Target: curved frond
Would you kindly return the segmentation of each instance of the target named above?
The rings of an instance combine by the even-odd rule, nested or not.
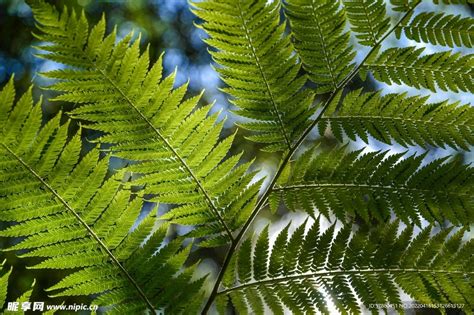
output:
[[[99,152],[96,148],[80,159],[81,143],[78,133],[67,143],[69,123],[60,124],[60,114],[41,127],[42,117],[40,105],[33,106],[31,92],[25,93],[14,106],[15,93],[12,80],[0,93],[0,107],[5,116],[0,135],[0,220],[10,223],[6,228],[0,231],[0,237],[20,238],[19,242],[5,250],[22,250],[22,256],[40,258],[38,263],[30,268],[67,269],[73,272],[52,288],[55,296],[98,295],[98,304],[131,313],[162,308],[176,311],[185,310],[186,304],[179,303],[196,294],[203,281],[191,282],[193,268],[182,270],[190,248],[181,250],[181,240],[177,239],[167,244],[164,240],[166,233],[166,226],[155,230],[154,210],[134,228],[144,202],[139,198],[133,198],[130,191],[122,189],[121,172],[107,179],[108,158],[99,159]]]
[[[427,12],[422,12],[415,16],[412,21],[407,21],[398,28],[396,32],[397,37],[400,38],[402,31],[408,39],[414,40],[418,42],[430,43],[435,45],[439,45],[453,47],[457,46],[458,47],[464,46],[470,48],[472,48],[474,41],[474,19],[469,17],[464,17],[453,15],[448,15],[443,13]]]
[[[293,163],[291,167],[292,172],[287,179],[282,178],[272,194],[272,208],[277,207],[281,198],[291,210],[302,209],[314,216],[316,210],[329,218],[331,213],[344,222],[351,216],[358,215],[367,222],[372,218],[384,221],[390,218],[391,211],[408,225],[415,221],[419,226],[421,217],[433,223],[448,220],[457,225],[473,223],[474,217],[474,169],[457,161],[446,162],[446,158],[436,160],[422,167],[423,156],[412,156],[402,159],[403,153],[388,156],[386,152],[373,152],[362,154],[360,150],[346,153],[344,147],[313,156],[313,150],[309,150]]]
[[[315,110],[311,106],[314,95],[309,89],[303,90],[307,78],[298,74],[301,66],[293,52],[294,48],[285,32],[285,24],[280,24],[280,1],[228,0],[213,0],[191,3],[196,9],[192,11],[205,22],[200,26],[212,37],[204,41],[217,50],[210,52],[217,64],[221,66],[216,69],[229,87],[222,89],[234,98],[230,101],[239,108],[237,114],[251,120],[239,124],[245,129],[255,132],[249,139],[253,141],[266,144],[264,151],[280,151],[290,149],[293,143],[309,123],[309,119]]]
[[[43,75],[60,80],[49,88],[62,92],[56,99],[81,105],[70,113],[72,117],[90,122],[84,127],[104,132],[99,142],[115,144],[111,149],[114,155],[135,162],[128,170],[141,176],[132,183],[143,186],[144,193],[158,196],[150,200],[179,205],[168,217],[176,223],[194,225],[209,235],[221,238],[225,242],[232,239],[232,233],[246,217],[244,212],[236,212],[235,207],[249,207],[255,196],[255,190],[246,190],[253,176],[247,173],[248,164],[238,166],[239,156],[225,158],[232,144],[233,136],[219,140],[223,122],[218,122],[218,114],[209,115],[211,105],[197,107],[200,96],[183,100],[187,88],[187,84],[173,90],[175,73],[163,79],[161,59],[150,67],[148,52],[140,53],[139,40],[132,40],[132,34],[128,34],[116,44],[116,31],[106,36],[104,18],[88,32],[88,23],[83,14],[76,17],[75,11],[60,14],[50,5],[40,2],[32,7],[41,34],[36,36],[45,43],[40,48],[49,52],[39,56],[60,62],[74,68],[47,72]],[[241,189],[242,194],[233,194],[228,191]]]
[[[247,239],[239,249],[233,268],[229,268],[227,278],[232,280],[227,283],[225,288],[219,292],[218,301],[221,308],[229,302],[241,313],[263,314],[264,307],[269,308],[273,314],[285,314],[285,307],[295,314],[319,312],[323,314],[329,314],[335,311],[342,314],[357,314],[367,309],[377,315],[380,309],[370,309],[370,304],[401,304],[400,289],[418,302],[427,304],[442,303],[459,303],[466,310],[472,309],[474,295],[471,287],[474,270],[470,259],[461,259],[472,254],[472,240],[464,244],[462,240],[465,231],[461,230],[449,235],[452,229],[443,230],[432,235],[432,226],[425,228],[416,236],[411,226],[401,230],[397,221],[368,230],[364,229],[352,232],[350,225],[336,232],[334,224],[324,232],[320,232],[320,223],[318,219],[314,224],[298,226],[293,233],[289,233],[289,226],[280,231],[271,245],[267,228],[253,240]],[[327,303],[328,299],[338,308],[331,312]]]
[[[427,97],[414,96],[409,98],[404,94],[390,94],[383,96],[379,93],[362,93],[362,90],[356,90],[346,95],[340,107],[337,107],[339,99],[333,101],[321,119],[318,126],[320,134],[323,135],[328,127],[337,139],[342,143],[344,134],[354,141],[358,137],[368,144],[368,135],[389,145],[394,141],[405,147],[416,145],[423,147],[432,146],[459,148],[469,151],[469,145],[474,145],[474,108],[468,104],[460,106],[456,103],[450,105],[447,101],[434,104],[426,104]]]
[[[383,0],[342,0],[352,29],[357,34],[356,36],[360,44],[367,46],[375,46],[380,38],[387,32],[390,26],[390,20],[386,13],[385,4]]]
[[[291,31],[295,41],[295,47],[302,60],[303,67],[308,73],[310,79],[318,85],[317,90],[320,94],[333,91],[337,89],[339,84],[350,72],[354,66],[353,60],[355,56],[355,52],[349,41],[349,32],[345,31],[346,19],[345,11],[340,6],[339,1],[323,0],[325,1],[297,0],[289,0],[285,6],[287,16],[291,25]]]
[[[457,92],[461,91],[468,92],[474,92],[474,55],[471,54],[463,56],[459,53],[453,53],[449,51],[435,53],[422,56],[423,48],[408,47],[406,48],[391,48],[384,51],[379,55],[367,60],[363,67],[365,73],[368,69],[373,75],[376,80],[389,84],[403,84],[420,89],[421,88],[427,88],[434,92],[439,88],[440,90]]]

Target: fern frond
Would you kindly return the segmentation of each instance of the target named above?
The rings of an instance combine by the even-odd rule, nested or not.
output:
[[[22,96],[15,106],[13,80],[0,93],[0,106],[4,123],[0,135],[0,220],[12,223],[0,232],[0,237],[22,238],[18,243],[4,250],[22,250],[25,257],[43,258],[30,268],[69,269],[74,271],[52,288],[57,296],[97,295],[101,306],[125,309],[129,312],[140,312],[149,309],[162,308],[178,311],[185,308],[184,304],[178,303],[199,291],[202,279],[192,283],[191,278],[193,268],[183,271],[182,267],[188,255],[189,247],[181,251],[181,239],[166,244],[166,227],[154,229],[155,220],[153,211],[129,234],[140,213],[143,202],[140,198],[132,198],[130,190],[121,190],[121,172],[105,180],[108,169],[108,158],[99,159],[99,151],[95,148],[80,160],[81,144],[79,134],[74,135],[67,143],[69,123],[60,124],[60,113],[41,128],[42,118],[40,105],[33,106],[31,91]],[[163,300],[163,296],[168,296],[168,300]]]
[[[370,71],[376,80],[389,84],[403,84],[420,89],[421,88],[427,88],[434,92],[439,88],[440,90],[457,92],[461,91],[468,92],[474,92],[474,59],[472,54],[463,56],[459,53],[452,53],[448,51],[435,53],[422,56],[423,48],[408,47],[406,48],[391,48],[384,51],[379,55],[368,59],[362,68],[361,74],[365,77],[366,71]]]
[[[453,15],[447,15],[443,13],[427,12],[422,12],[416,16],[410,21],[407,20],[398,27],[395,33],[399,39],[400,38],[402,31],[408,39],[414,40],[418,42],[430,43],[435,45],[439,45],[453,47],[457,46],[459,47],[464,46],[470,48],[472,48],[474,41],[474,19],[468,17],[464,17]]]
[[[399,12],[406,12],[411,10],[416,4],[421,2],[421,0],[390,0],[390,2],[393,6],[393,10]],[[432,2],[437,5],[440,4],[465,4],[472,3],[473,0],[433,0]]]
[[[206,22],[200,25],[211,37],[204,41],[217,50],[210,52],[217,64],[221,66],[217,70],[228,87],[222,89],[233,97],[231,101],[238,109],[237,114],[252,121],[239,123],[243,128],[257,133],[247,138],[253,141],[265,144],[264,151],[280,151],[289,149],[308,124],[314,110],[311,106],[314,95],[309,89],[302,90],[307,78],[298,74],[301,66],[293,52],[294,48],[285,32],[285,24],[280,24],[280,1],[226,0],[213,0],[204,2],[193,2],[194,13]]]
[[[355,52],[349,42],[349,33],[344,30],[346,22],[345,10],[341,9],[339,1],[333,1],[289,0],[285,6],[286,11],[291,27],[291,31],[295,41],[295,47],[302,61],[303,68],[307,71],[311,80],[318,85],[317,92],[320,94],[333,91],[337,89],[339,84],[350,72],[354,66],[353,60],[355,56]]]
[[[250,207],[256,196],[255,189],[246,189],[253,176],[247,173],[249,164],[238,166],[239,156],[225,158],[232,144],[233,136],[219,140],[223,122],[217,122],[218,114],[208,115],[212,105],[196,108],[201,95],[184,100],[187,84],[173,90],[175,73],[163,79],[161,58],[150,68],[148,52],[140,53],[139,40],[132,41],[132,34],[128,34],[116,44],[116,31],[106,36],[104,18],[88,32],[88,24],[84,14],[77,16],[74,11],[60,14],[51,6],[40,1],[32,7],[41,34],[36,36],[45,43],[40,48],[49,52],[39,56],[47,59],[61,62],[74,68],[47,72],[45,76],[60,80],[49,88],[63,92],[55,99],[83,105],[71,111],[71,117],[89,122],[85,127],[106,133],[97,141],[114,144],[111,149],[114,155],[135,162],[128,170],[141,176],[133,184],[142,186],[145,194],[155,195],[160,202],[179,205],[168,217],[176,223],[198,226],[197,233],[202,229],[208,235],[212,234],[225,242],[232,238],[232,233],[245,220],[247,213],[236,211],[237,207]],[[244,191],[241,195],[231,194],[231,190]]]
[[[397,12],[407,12],[414,8],[414,6],[420,1],[418,0],[390,0],[390,2],[392,5],[393,6],[392,9]]]
[[[358,137],[368,144],[368,135],[389,145],[394,141],[405,147],[416,145],[423,147],[428,145],[442,147],[449,146],[455,149],[460,148],[469,151],[469,145],[474,145],[474,108],[468,104],[460,106],[456,103],[450,105],[447,101],[434,104],[426,104],[427,97],[408,97],[404,94],[390,94],[383,96],[379,93],[362,93],[362,90],[356,90],[346,95],[338,108],[339,98],[335,99],[329,106],[318,125],[320,134],[323,135],[328,127],[337,139],[342,143],[344,133],[353,141]]]
[[[16,310],[8,310],[7,297],[8,287],[10,280],[13,267],[8,270],[4,270],[6,269],[4,265],[6,261],[3,261],[0,265],[0,310],[3,310],[2,314],[9,315],[15,314],[19,312],[17,311],[22,311],[22,303],[30,301],[30,298],[36,281],[34,279],[29,289],[23,293],[18,297],[14,303],[16,303]],[[51,314],[50,312],[46,312],[43,314]]]
[[[316,209],[328,218],[332,212],[338,219],[345,221],[351,216],[358,215],[368,223],[372,217],[381,221],[389,219],[392,210],[406,224],[414,222],[420,224],[420,217],[432,222],[441,222],[448,220],[457,225],[473,223],[474,217],[474,169],[457,161],[445,162],[446,158],[433,161],[425,166],[421,166],[424,156],[412,156],[402,159],[404,153],[387,156],[387,152],[374,152],[362,154],[360,150],[347,153],[343,147],[313,156],[314,150],[307,150],[291,167],[292,172],[285,180],[284,176],[271,195],[273,209],[277,206],[281,198],[291,210],[301,209],[314,216]]]
[[[1,267],[2,267],[1,271],[2,275],[0,277],[0,306],[2,306],[5,304],[7,297],[7,292],[9,278],[11,273],[12,269],[6,270],[8,271],[3,270],[5,261],[3,261]],[[1,308],[4,309],[4,307]]]
[[[229,302],[241,313],[264,314],[264,309],[269,308],[272,314],[285,314],[285,307],[295,314],[308,313],[330,314],[327,303],[328,297],[336,307],[339,314],[360,313],[372,304],[401,304],[400,289],[418,302],[427,304],[442,303],[451,303],[460,304],[467,311],[473,308],[472,278],[474,271],[471,259],[463,259],[471,256],[473,245],[472,239],[465,244],[461,241],[466,230],[460,230],[448,236],[453,229],[443,230],[432,235],[432,226],[426,227],[417,236],[410,225],[399,232],[399,222],[397,221],[368,230],[364,229],[352,232],[350,225],[336,232],[334,224],[322,233],[320,229],[320,223],[317,219],[314,224],[302,224],[290,235],[288,226],[278,233],[274,242],[270,245],[268,229],[264,229],[254,240],[248,239],[240,246],[233,268],[229,268],[227,278],[232,280],[227,283],[225,288],[218,293],[218,303],[222,309]],[[373,313],[378,314],[379,310],[369,309]]]
[[[390,26],[390,20],[386,13],[385,5],[383,0],[342,0],[352,29],[357,34],[356,36],[360,44],[367,46],[375,46],[380,38],[386,33]]]

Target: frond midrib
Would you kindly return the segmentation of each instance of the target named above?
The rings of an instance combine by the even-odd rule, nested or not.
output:
[[[458,33],[465,34],[469,36],[473,36],[474,34],[474,29],[470,30],[471,29],[466,29],[452,28],[442,27],[426,26],[422,26],[416,25],[418,26],[411,25],[407,25],[405,26],[401,26],[399,27],[405,30],[427,30],[444,31],[447,29],[451,30],[455,30],[457,34]]]
[[[227,235],[232,242],[234,239],[232,233],[230,229],[223,218],[220,214],[216,206],[205,188],[186,162],[171,144],[166,137],[165,138],[153,124],[140,110],[128,96],[122,90],[107,74],[107,73],[92,60],[90,58],[81,48],[80,51],[82,54],[93,67],[98,70],[101,75],[111,84],[113,88],[117,90],[124,99],[133,109],[139,116],[153,131],[157,135],[159,139],[163,141],[168,148],[183,166],[192,178],[195,183],[196,183],[203,194],[207,202],[225,230]]]
[[[401,64],[401,65],[394,63],[380,63],[374,62],[370,63],[370,62],[365,65],[365,67],[393,68],[397,68],[414,70],[419,71],[429,71],[435,73],[453,73],[465,75],[469,75],[468,71],[463,73],[462,68],[455,69],[451,68],[447,69],[439,69],[439,67],[434,68],[429,65],[424,64],[422,65],[411,65]],[[421,59],[416,59],[415,62],[419,60]]]
[[[20,164],[43,185],[46,189],[50,191],[53,196],[69,211],[73,214],[80,223],[87,231],[91,236],[105,252],[109,256],[112,261],[120,270],[124,274],[127,279],[137,291],[140,296],[146,304],[149,309],[155,312],[155,308],[144,292],[135,280],[119,261],[106,245],[94,231],[82,218],[54,188],[50,185],[27,163],[19,156],[7,145],[0,141],[1,146],[5,148],[14,159]]]
[[[346,270],[342,269],[332,270],[326,270],[308,273],[294,274],[288,276],[284,276],[264,279],[265,280],[254,281],[238,285],[231,288],[225,289],[218,292],[217,295],[224,295],[236,291],[242,290],[248,287],[272,284],[294,280],[305,279],[309,279],[318,277],[322,277],[342,275],[363,274],[385,274],[416,273],[432,273],[455,274],[474,274],[472,271],[452,270],[430,269],[402,268],[381,268],[379,269],[354,269]]]
[[[377,42],[376,34],[374,31],[374,27],[371,22],[372,22],[372,19],[370,19],[370,16],[365,5],[363,5],[364,13],[364,14],[366,17],[367,21],[371,21],[368,24],[368,25],[370,29],[370,34],[372,42],[372,45],[373,43],[375,47]],[[365,0],[364,2],[366,3]]]
[[[337,89],[337,83],[338,83],[334,75],[334,71],[330,58],[331,53],[327,50],[327,44],[326,39],[322,34],[321,24],[315,13],[316,12],[315,1],[313,0],[311,3],[311,14],[317,26],[318,30],[318,35],[321,41],[324,55],[326,63],[326,67],[328,70],[331,77],[331,81],[333,86],[333,90]]]
[[[428,120],[418,119],[414,119],[406,117],[383,116],[377,115],[352,115],[347,115],[325,116],[321,120],[346,120],[359,119],[376,120],[399,121],[407,121],[411,122],[415,124],[421,124],[440,125],[444,126],[448,125],[457,126],[473,126],[469,122],[459,123],[454,119],[450,122],[440,121],[439,122],[432,118]]]
[[[245,36],[249,45],[256,64],[264,82],[272,104],[274,111],[277,116],[279,127],[283,134],[287,148],[291,149],[292,146],[287,134],[286,128],[285,127],[278,107],[274,96],[265,73],[263,70],[260,60],[257,54],[255,46],[250,36],[249,31],[246,20],[243,15],[243,12],[241,4],[241,0],[237,0],[237,3],[239,11],[239,17],[241,20],[243,28],[245,32]]]
[[[458,196],[470,196],[471,194],[467,192],[463,193],[459,192],[458,190],[450,192],[445,189],[439,189],[435,190],[410,187],[402,184],[398,186],[396,185],[387,185],[367,184],[345,183],[308,183],[306,184],[297,184],[281,186],[277,186],[273,188],[274,191],[291,190],[295,190],[313,188],[354,188],[377,189],[382,190],[403,191],[418,192],[435,193],[439,193],[450,194]]]

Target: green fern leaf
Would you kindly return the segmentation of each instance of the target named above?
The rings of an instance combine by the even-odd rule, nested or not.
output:
[[[36,280],[33,281],[29,289],[20,295],[15,301],[12,309],[9,310],[7,303],[12,303],[7,301],[7,291],[13,267],[8,270],[5,270],[5,260],[0,265],[0,274],[2,274],[0,277],[0,310],[5,310],[1,313],[7,315],[18,314],[19,310],[20,312],[26,307],[23,307],[22,303],[29,302]],[[48,315],[53,313],[47,312],[42,313]],[[31,308],[31,304],[28,304],[30,310]]]
[[[425,55],[420,57],[424,49],[423,48],[417,49],[413,47],[405,48],[391,48],[384,51],[377,57],[369,58],[363,66],[363,73],[370,70],[376,80],[389,84],[405,84],[417,88],[427,88],[434,92],[439,88],[440,90],[457,92],[461,91],[468,92],[474,92],[474,72],[473,67],[474,59],[472,54],[463,56],[459,53],[441,52]]]
[[[282,199],[289,208],[294,210],[301,209],[314,216],[316,210],[329,218],[332,212],[339,220],[346,221],[348,216],[358,215],[367,222],[372,218],[384,221],[389,219],[392,211],[403,221],[408,224],[414,222],[420,225],[420,217],[432,222],[441,222],[448,220],[457,225],[473,223],[474,217],[473,191],[474,177],[474,169],[457,161],[445,162],[446,158],[433,161],[425,166],[421,166],[424,156],[412,156],[402,159],[403,153],[388,156],[386,152],[374,152],[363,154],[359,151],[346,153],[344,147],[313,156],[313,150],[307,150],[291,167],[293,174],[285,181],[281,181],[274,189],[273,196],[277,201]]]
[[[129,233],[139,216],[143,202],[140,198],[133,198],[130,191],[121,189],[123,173],[118,173],[105,180],[108,169],[108,158],[99,159],[99,151],[95,148],[80,160],[81,143],[78,133],[67,143],[69,123],[60,124],[60,114],[41,127],[42,117],[40,105],[33,106],[31,91],[23,95],[14,107],[15,93],[12,80],[0,93],[0,105],[3,122],[0,139],[0,219],[11,224],[0,232],[1,237],[22,238],[16,244],[4,250],[23,250],[22,256],[40,258],[39,262],[29,268],[69,269],[73,272],[50,289],[55,291],[55,296],[99,295],[100,305],[106,307],[125,307],[132,313],[148,309],[162,308],[177,312],[186,308],[180,301],[193,295],[199,290],[202,280],[192,283],[189,271],[181,271],[190,248],[182,250],[180,238],[165,244],[166,226],[154,231],[155,218],[152,211],[133,231]],[[161,299],[165,293],[169,300]]]
[[[360,44],[367,46],[375,46],[385,33],[386,33],[390,26],[390,20],[386,13],[385,5],[383,0],[343,0],[344,6],[347,12],[347,16],[351,25],[351,29],[357,34],[356,36]]]
[[[205,279],[197,277],[193,245],[185,238],[198,238],[200,247],[231,245],[202,312],[206,315],[214,301],[218,313],[233,309],[240,313],[331,313],[328,297],[339,313],[359,313],[372,304],[401,303],[401,291],[422,303],[458,303],[467,312],[472,309],[472,240],[465,242],[465,228],[474,222],[474,168],[448,157],[426,163],[425,155],[349,152],[343,147],[315,155],[315,147],[299,155],[298,148],[307,141],[317,123],[321,135],[329,130],[341,143],[345,136],[367,142],[369,136],[388,144],[431,146],[467,150],[474,142],[472,126],[474,121],[471,107],[446,102],[429,105],[424,97],[356,91],[341,97],[360,69],[363,78],[370,72],[378,82],[447,91],[473,92],[472,56],[448,51],[426,55],[414,47],[388,49],[380,53],[383,42],[392,32],[420,42],[453,47],[472,47],[472,19],[440,13],[412,13],[420,1],[392,1],[394,10],[407,12],[392,28],[383,0],[310,1],[306,0],[209,0],[192,3],[195,14],[205,22],[198,25],[211,36],[205,40],[212,48],[211,54],[241,119],[241,125],[251,133],[250,140],[263,144],[263,150],[283,153],[282,162],[259,199],[263,179],[255,182],[250,163],[241,163],[241,154],[229,156],[234,136],[220,140],[223,124],[210,105],[200,106],[201,96],[186,98],[187,84],[174,88],[176,73],[163,77],[162,58],[152,63],[133,32],[121,38],[115,30],[107,34],[105,17],[91,27],[83,12],[66,9],[61,13],[43,0],[31,0],[38,30],[39,56],[66,66],[43,74],[55,82],[48,88],[59,93],[55,99],[75,104],[69,115],[100,136],[93,140],[108,149],[94,148],[84,155],[79,132],[70,136],[69,121],[61,124],[61,113],[44,125],[40,105],[33,106],[31,90],[16,102],[12,81],[0,94],[0,198],[1,237],[16,239],[8,250],[35,260],[31,269],[64,269],[68,274],[47,291],[54,297],[86,296],[110,314],[136,314],[163,310],[167,313],[195,313],[201,309],[206,293],[201,290]],[[267,201],[274,212],[283,203],[290,211],[303,210],[312,218],[292,231],[290,223],[274,236],[269,225],[253,239],[243,237]],[[161,219],[192,227],[187,235],[168,238],[168,223],[156,224],[155,208],[147,215],[141,214],[144,200],[171,205]],[[358,66],[354,65],[355,52],[349,41],[351,31],[362,45],[372,47]],[[104,151],[130,162],[125,169],[111,175]],[[424,221],[466,227],[460,230],[451,227],[433,233],[433,227],[421,228]],[[343,222],[322,230],[320,215]],[[315,94],[331,93],[322,107],[313,106]],[[376,228],[348,224],[355,221],[377,223]],[[1,287],[6,282],[0,275],[0,303],[4,294]],[[465,3],[465,0],[442,0],[446,3]],[[415,224],[422,232],[414,235]],[[141,188],[139,196],[131,192]],[[400,221],[409,227],[400,229]]]
[[[7,297],[7,290],[9,278],[11,273],[12,269],[6,270],[8,271],[3,270],[4,268],[5,261],[3,261],[1,265],[2,269],[1,272],[2,270],[3,275],[0,276],[0,307],[4,305],[6,301]],[[2,307],[3,310],[6,307]]]
[[[350,225],[336,232],[333,225],[321,234],[319,219],[308,227],[306,223],[298,227],[290,237],[286,228],[279,233],[273,246],[267,244],[268,231],[266,228],[249,248],[250,240],[245,241],[245,252],[243,246],[239,251],[239,257],[246,261],[245,272],[253,276],[242,278],[240,273],[232,273],[226,276],[234,278],[234,283],[224,288],[219,292],[217,302],[225,304],[229,302],[241,313],[263,314],[265,305],[273,314],[284,314],[284,307],[296,314],[305,313],[361,313],[364,307],[369,308],[371,304],[401,304],[401,299],[399,289],[420,303],[459,303],[466,310],[472,309],[473,294],[471,286],[474,270],[470,261],[459,259],[472,252],[472,241],[462,244],[461,239],[466,231],[461,230],[448,237],[451,229],[447,229],[430,236],[432,226],[425,228],[415,237],[412,227],[406,227],[399,233],[399,222],[395,221],[370,230],[362,229],[352,233]],[[264,256],[258,254],[262,251],[285,258],[267,263]],[[337,308],[331,311],[327,305],[328,297]],[[266,244],[268,248],[263,248],[262,242]],[[279,270],[272,274],[270,270]],[[239,267],[237,260],[235,269]],[[378,309],[370,311],[378,313]]]
[[[43,75],[60,80],[49,88],[63,92],[55,99],[81,104],[69,114],[74,118],[89,122],[85,127],[106,133],[97,142],[114,144],[111,150],[115,156],[136,162],[127,169],[139,176],[131,184],[142,186],[145,194],[157,195],[150,201],[179,205],[165,217],[176,223],[197,226],[195,234],[211,235],[220,240],[217,245],[228,242],[234,230],[239,228],[247,213],[234,211],[236,207],[249,207],[246,203],[252,203],[257,192],[253,189],[246,190],[253,176],[247,173],[249,163],[238,167],[239,155],[224,160],[232,144],[233,136],[219,142],[223,122],[217,122],[218,114],[208,115],[212,105],[196,108],[201,95],[182,101],[187,89],[187,84],[173,90],[175,73],[163,79],[161,59],[149,69],[148,51],[140,53],[139,40],[132,41],[132,33],[126,36],[115,45],[116,33],[105,36],[105,22],[104,18],[88,32],[88,24],[84,15],[76,16],[75,12],[59,14],[53,7],[40,1],[32,6],[41,34],[36,36],[46,43],[39,48],[48,52],[39,57],[64,63],[73,69],[49,71]],[[229,193],[232,189],[243,192],[238,195]]]
[[[428,145],[442,147],[449,146],[455,149],[461,148],[469,151],[469,145],[474,145],[474,108],[469,105],[458,106],[458,104],[449,104],[447,101],[435,104],[426,104],[427,97],[408,97],[404,94],[390,94],[383,96],[379,93],[362,93],[362,90],[356,90],[347,94],[338,109],[339,98],[332,102],[317,126],[321,135],[325,133],[328,126],[335,137],[342,143],[344,133],[353,141],[358,137],[368,144],[369,135],[382,142],[390,144],[394,141],[405,147],[416,145],[424,147]]]
[[[400,38],[402,31],[403,31],[407,38],[419,42],[430,43],[436,45],[455,47],[466,46],[464,47],[472,48],[474,41],[474,19],[468,17],[464,17],[452,15],[447,15],[443,13],[427,12],[423,12],[415,16],[412,21],[405,21],[396,31],[397,38]]]
[[[347,76],[354,67],[353,60],[355,56],[355,52],[349,42],[349,33],[344,30],[346,19],[344,10],[340,9],[340,5],[338,1],[328,1],[290,0],[285,7],[291,27],[292,34],[295,39],[295,47],[302,60],[303,67],[308,73],[311,80],[318,85],[317,93],[324,93],[333,91],[338,88],[338,84]]]
[[[420,2],[420,0],[390,0],[391,5],[392,3],[393,9],[394,11],[399,12],[407,12],[411,10],[415,7],[416,4]]]
[[[280,23],[280,1],[226,0],[209,1],[191,3],[196,8],[193,12],[206,22],[200,25],[212,38],[204,40],[218,51],[210,51],[214,59],[221,67],[216,69],[229,87],[222,89],[234,98],[230,101],[239,108],[237,114],[251,120],[238,125],[257,134],[247,137],[253,141],[265,144],[264,151],[280,151],[290,149],[293,143],[306,127],[314,110],[311,106],[314,95],[310,90],[302,90],[307,77],[298,75],[301,66],[293,52],[294,48],[285,32],[285,25]]]

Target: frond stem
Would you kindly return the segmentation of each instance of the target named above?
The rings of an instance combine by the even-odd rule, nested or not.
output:
[[[374,46],[374,47],[379,46],[377,45],[381,42],[377,43],[376,34],[375,35],[374,25],[373,27],[372,23],[368,23],[368,25],[370,29],[370,35],[372,43],[376,44]],[[371,21],[369,13],[367,11],[367,7],[364,5],[362,5],[362,6],[364,10],[364,14],[367,20],[367,21]]]
[[[376,43],[357,67],[342,80],[337,89],[333,91],[322,107],[322,108],[318,115],[313,121],[305,130],[301,135],[297,141],[284,156],[277,171],[257,203],[253,211],[230,246],[218,275],[216,281],[209,297],[203,309],[202,314],[207,314],[218,292],[219,287],[225,272],[237,247],[248,229],[257,215],[260,211],[263,205],[265,205],[269,196],[277,182],[285,167],[291,158],[322,117],[329,105],[334,99],[339,92],[343,90],[346,86],[357,74],[364,64],[377,49],[380,45],[406,18],[410,16],[413,11],[422,1],[418,0],[409,11],[407,11],[397,23]]]
[[[446,189],[433,191],[435,190],[414,188],[405,186],[394,186],[371,184],[362,184],[352,183],[348,184],[340,183],[310,183],[308,184],[299,184],[284,186],[279,186],[272,189],[274,191],[279,191],[286,190],[312,188],[361,188],[368,189],[391,190],[398,190],[420,192],[434,192],[447,193]],[[472,194],[466,193],[460,193],[456,191],[452,194],[459,195],[465,195],[469,196]]]
[[[133,277],[132,277],[110,250],[107,246],[94,231],[82,218],[67,202],[57,191],[53,188],[31,167],[19,156],[5,144],[1,142],[1,144],[19,163],[37,179],[46,189],[50,191],[52,195],[64,205],[66,209],[70,211],[77,219],[80,223],[88,232],[92,237],[106,253],[114,263],[126,277],[129,281],[135,288],[140,296],[144,301],[153,314],[155,313],[155,308]]]
[[[431,30],[436,33],[438,33],[446,30],[446,28],[441,27],[437,27],[429,25],[428,27],[422,26],[404,25],[406,26],[401,26],[398,28],[406,30],[408,29],[412,31],[415,30],[421,31],[420,30],[424,31]],[[455,31],[463,35],[464,36],[472,36],[472,34],[473,32],[467,29],[465,30],[456,28]]]
[[[390,67],[393,68],[415,70],[427,70],[436,73],[447,73],[445,72],[454,73],[461,73],[461,74],[465,73],[465,69],[459,68],[457,71],[456,69],[442,70],[437,69],[436,67],[432,68],[425,66],[417,66],[400,64],[392,63],[372,63],[372,64],[367,65],[371,67],[384,68]]]
[[[326,41],[326,40],[325,36],[321,35],[323,34],[321,23],[315,12],[317,11],[315,0],[311,1],[311,9],[312,7],[311,14],[312,16],[314,21],[316,22],[317,28],[319,32],[318,34],[319,38],[322,43],[322,48],[324,56],[324,58],[326,62],[326,69],[327,69],[329,73],[331,78],[331,82],[334,89],[337,89],[337,83],[334,72],[333,66],[329,56],[332,54],[327,50],[327,49],[329,45]]]
[[[439,125],[444,126],[448,125],[459,126],[471,126],[468,122],[459,123],[453,120],[452,122],[435,122],[432,117],[430,120],[416,119],[405,117],[392,117],[376,115],[336,115],[338,116],[326,117],[322,118],[330,121],[344,120],[361,119],[379,120],[400,121],[407,121],[415,124],[418,123],[428,123],[431,125]]]
[[[406,268],[408,269],[400,268],[386,268],[384,269],[366,269],[356,270],[358,269],[345,270],[341,269],[337,270],[323,271],[300,274],[286,276],[273,278],[245,283],[218,292],[217,295],[227,294],[233,291],[242,290],[248,287],[279,283],[282,282],[311,278],[342,275],[361,274],[388,274],[411,273],[425,273],[462,274],[474,274],[474,272],[470,272],[457,270],[450,271],[438,269],[422,269]]]

